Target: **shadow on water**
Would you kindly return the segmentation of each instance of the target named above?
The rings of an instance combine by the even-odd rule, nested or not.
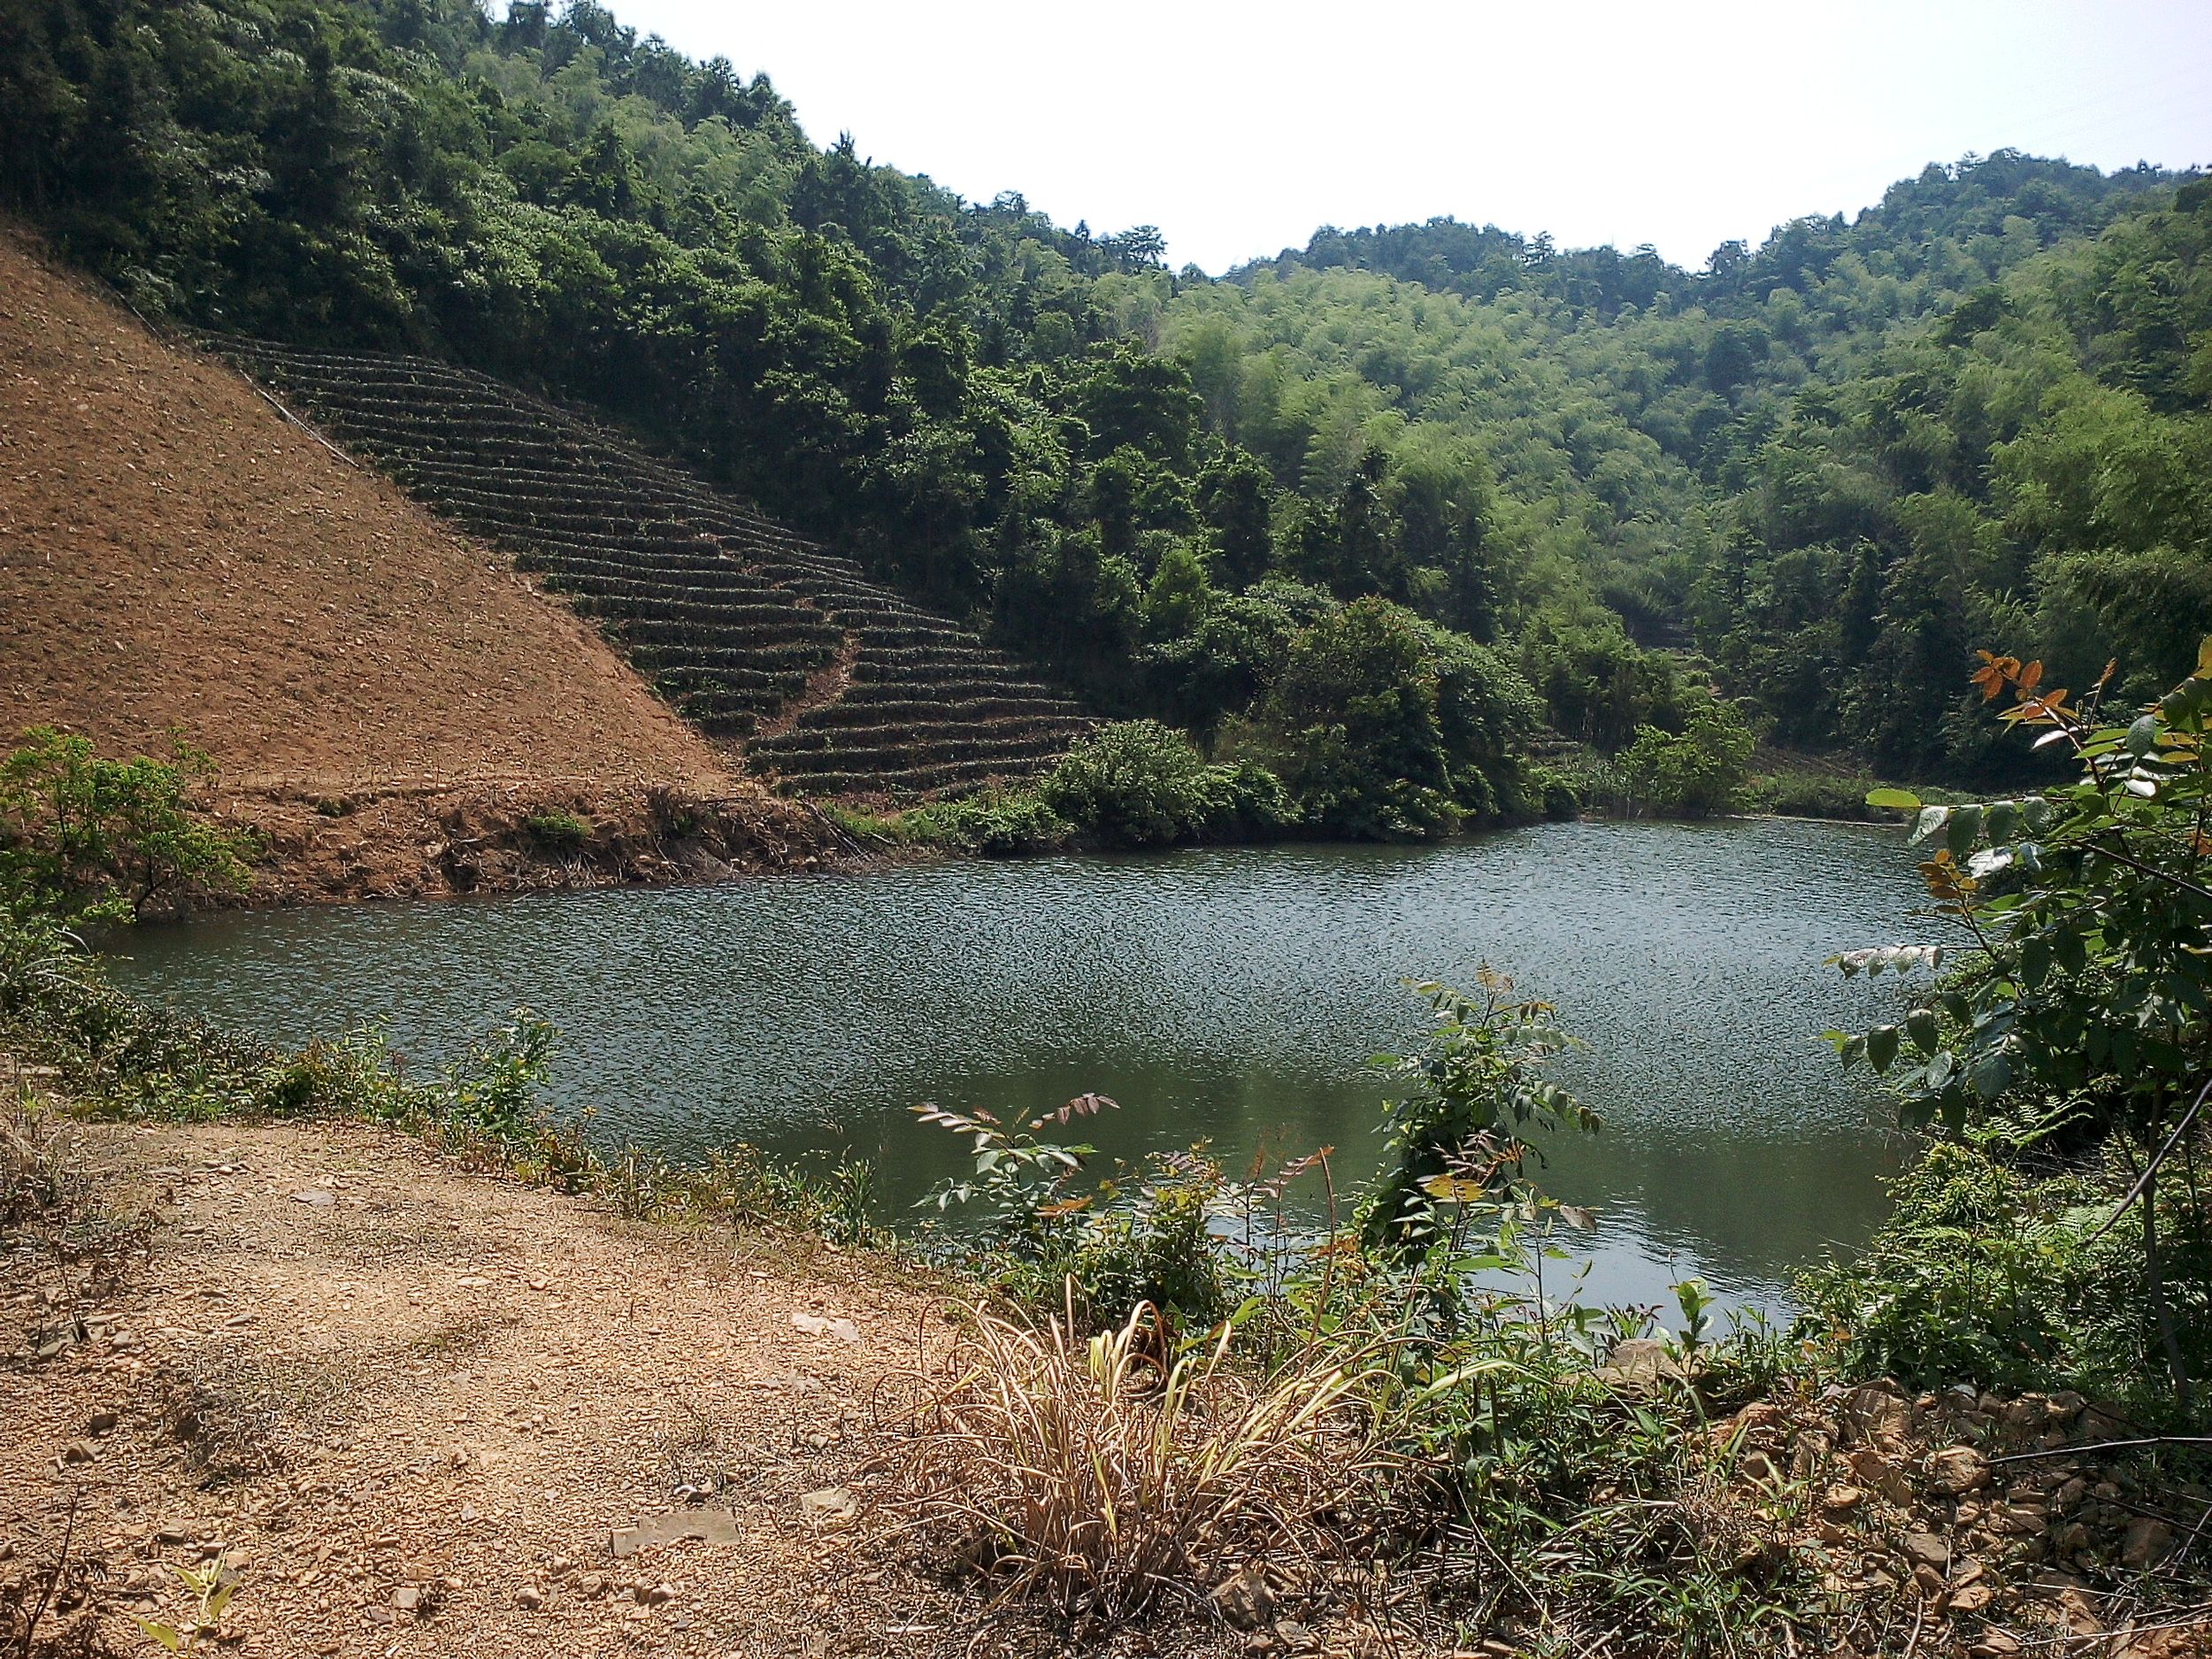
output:
[[[1852,826],[1766,822],[1549,825],[1431,848],[1309,847],[944,865],[849,877],[784,878],[722,887],[235,915],[141,933],[119,975],[134,988],[291,1041],[367,1018],[420,1063],[445,1056],[517,1002],[535,1005],[562,1028],[557,1098],[597,1108],[608,1134],[680,1155],[741,1138],[781,1154],[841,1152],[878,1161],[887,1202],[902,1209],[958,1164],[959,1144],[908,1118],[915,1102],[1033,1112],[1092,1088],[1123,1102],[1091,1133],[1107,1152],[1129,1157],[1208,1138],[1234,1167],[1262,1146],[1289,1155],[1332,1143],[1347,1180],[1373,1165],[1381,1087],[1368,1056],[1418,1043],[1424,1016],[1403,980],[1468,979],[1486,961],[1560,1006],[1563,1023],[1588,1044],[1559,1073],[1607,1118],[1602,1135],[1553,1146],[1546,1187],[1601,1211],[1590,1290],[1604,1299],[1661,1300],[1668,1280],[1695,1271],[1738,1300],[1770,1304],[1793,1268],[1872,1227],[1897,1151],[1878,1103],[1847,1086],[1817,1033],[1874,1015],[1891,995],[1821,965],[1837,949],[1909,937],[1910,864],[1893,833]]]

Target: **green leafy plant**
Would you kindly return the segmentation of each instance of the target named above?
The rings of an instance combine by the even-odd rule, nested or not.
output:
[[[250,879],[246,861],[255,850],[251,835],[210,821],[194,798],[214,771],[207,756],[177,739],[173,760],[103,758],[88,739],[47,726],[27,730],[25,744],[0,760],[0,900],[16,909],[43,908],[79,922],[129,923],[153,910],[175,909],[201,897],[242,891]]]
[[[1530,1153],[1525,1130],[1570,1126],[1594,1133],[1597,1116],[1566,1091],[1540,1074],[1543,1064],[1573,1041],[1555,1026],[1552,1004],[1517,996],[1512,980],[1485,965],[1478,971],[1474,996],[1431,981],[1411,987],[1430,1003],[1433,1023],[1425,1051],[1412,1056],[1379,1056],[1378,1064],[1407,1086],[1405,1094],[1386,1104],[1389,1159],[1364,1202],[1361,1232],[1371,1248],[1402,1243],[1433,1232],[1433,1202],[1440,1195],[1494,1192],[1517,1178]]]
[[[1618,756],[1615,767],[1624,790],[1638,810],[1666,815],[1701,817],[1732,810],[1743,800],[1755,741],[1739,707],[1709,695],[1697,706],[1678,734],[1652,725],[1638,727],[1632,743]]]
[[[200,1567],[173,1565],[171,1570],[178,1578],[184,1605],[183,1616],[170,1623],[133,1616],[133,1619],[155,1645],[173,1653],[196,1653],[218,1638],[221,1619],[240,1587],[236,1572],[223,1564],[219,1555]]]
[[[1847,975],[1950,968],[1898,1023],[1829,1035],[1847,1065],[1863,1061],[1890,1079],[1909,1126],[1940,1121],[1955,1136],[1972,1125],[2002,1119],[2023,1142],[2108,1145],[2130,1173],[2098,1236],[2133,1212],[2150,1348],[2161,1356],[2182,1414],[2193,1413],[2194,1380],[2177,1296],[2191,1310],[2207,1294],[2203,1284],[2170,1285],[2160,1184],[2171,1163],[2192,1156],[2212,1085],[2204,1079],[2212,1063],[2212,782],[2204,746],[2212,712],[2212,637],[2207,638],[2192,676],[2129,718],[2104,714],[2110,667],[2084,699],[2046,683],[2043,664],[1985,652],[1974,680],[1989,703],[2011,695],[2001,718],[2073,758],[2074,782],[2025,797],[1939,806],[1898,789],[1871,793],[1869,804],[1910,813],[1912,842],[1932,849],[1920,866],[1934,918],[1951,931],[1951,945],[1928,944],[1849,952],[1835,960]],[[2191,1205],[2184,1244],[2193,1256],[2204,1241],[2202,1213]]]
[[[559,853],[573,853],[580,850],[589,841],[594,827],[588,818],[565,810],[531,813],[524,818],[524,832],[532,843],[544,850]]]

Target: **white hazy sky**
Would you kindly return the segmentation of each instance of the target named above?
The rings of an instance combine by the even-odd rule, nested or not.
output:
[[[850,131],[863,155],[929,176],[972,200],[1017,189],[1059,222],[1107,231],[1152,222],[1167,236],[1170,260],[1212,271],[1302,242],[1317,226],[1394,223],[1448,214],[1576,245],[1653,243],[1669,259],[1696,266],[1724,239],[1758,241],[1781,220],[1808,212],[1855,211],[1924,164],[2008,147],[2112,167],[2212,164],[2212,0],[1867,0],[1855,4],[1263,4],[1139,0],[1079,7],[1008,0],[843,0],[738,5],[724,0],[609,0],[618,19],[697,58],[726,55],[747,75],[764,69],[818,142]]]

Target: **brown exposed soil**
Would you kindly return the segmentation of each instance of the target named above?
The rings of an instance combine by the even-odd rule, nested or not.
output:
[[[99,1624],[117,1652],[144,1647],[129,1618],[178,1612],[170,1565],[224,1559],[242,1585],[222,1624],[223,1650],[259,1655],[479,1653],[878,1654],[895,1624],[900,1651],[927,1651],[953,1622],[976,1627],[952,1592],[876,1563],[862,1568],[802,1501],[849,1478],[867,1455],[877,1388],[940,1310],[908,1272],[897,1286],[878,1258],[771,1234],[647,1228],[547,1191],[467,1173],[403,1137],[374,1129],[225,1126],[90,1132],[99,1184],[115,1203],[144,1202],[159,1217],[152,1256],[133,1286],[89,1313],[82,1341],[39,1364],[19,1356],[0,1376],[0,1545],[20,1568],[56,1544],[75,1500],[79,1554],[103,1571],[76,1620]],[[722,1534],[615,1555],[616,1533],[656,1516],[715,1517]],[[43,1303],[21,1265],[11,1271],[12,1341]],[[810,1334],[794,1315],[831,1325]]]
[[[73,728],[113,754],[165,753],[173,729],[219,763],[227,811],[265,827],[283,856],[264,895],[296,898],[620,879],[711,872],[732,849],[741,868],[803,863],[833,849],[819,818],[741,779],[571,611],[534,590],[503,556],[455,534],[293,422],[234,370],[158,339],[105,296],[46,265],[26,236],[0,229],[0,740],[35,723]],[[729,832],[659,868],[607,847],[558,857],[480,858],[457,884],[449,875],[447,819],[464,826],[532,795],[557,795],[637,841],[654,787],[718,803]],[[336,800],[355,809],[344,817],[314,808]]]

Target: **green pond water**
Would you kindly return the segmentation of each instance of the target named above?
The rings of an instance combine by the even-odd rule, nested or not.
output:
[[[1549,825],[1437,846],[1278,848],[949,864],[861,875],[779,878],[710,887],[237,914],[134,934],[119,974],[133,989],[291,1042],[373,1021],[417,1066],[448,1057],[515,1003],[531,1003],[561,1028],[556,1101],[595,1109],[603,1133],[679,1156],[741,1140],[785,1156],[859,1156],[879,1165],[882,1210],[898,1214],[961,1164],[961,1142],[912,1122],[916,1102],[1033,1112],[1094,1089],[1121,1102],[1083,1135],[1124,1158],[1209,1139],[1227,1163],[1334,1145],[1340,1181],[1374,1166],[1383,1083],[1368,1059],[1417,1043],[1425,1018],[1406,979],[1468,980],[1484,962],[1509,972],[1589,1046],[1556,1070],[1606,1120],[1599,1136],[1557,1140],[1539,1178],[1555,1196],[1600,1211],[1597,1233],[1577,1241],[1595,1300],[1661,1302],[1671,1280],[1697,1272],[1736,1304],[1777,1306],[1793,1269],[1871,1230],[1901,1149],[1882,1102],[1841,1076],[1820,1030],[1877,1018],[1896,995],[1822,965],[1838,949],[1915,937],[1911,863],[1893,830],[1788,821]]]

